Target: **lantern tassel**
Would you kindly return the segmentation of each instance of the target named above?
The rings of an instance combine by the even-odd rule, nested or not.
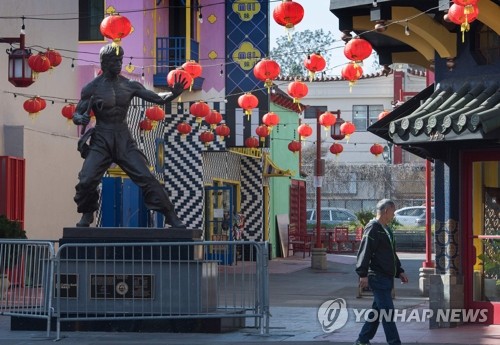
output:
[[[313,81],[315,76],[315,72],[311,71],[309,71],[309,81],[311,82]]]
[[[243,112],[245,113],[247,117],[247,121],[250,121],[250,117],[252,113],[250,109],[249,111],[248,109]]]
[[[121,39],[119,38],[115,38],[117,39],[114,39],[112,43],[112,47],[114,47],[116,51],[116,55],[119,55],[119,48],[121,41]]]

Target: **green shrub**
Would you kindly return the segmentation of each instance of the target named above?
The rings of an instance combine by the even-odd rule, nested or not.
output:
[[[16,221],[9,220],[6,216],[2,215],[0,215],[0,238],[17,238],[26,239],[26,232],[22,229],[21,224],[20,222]]]

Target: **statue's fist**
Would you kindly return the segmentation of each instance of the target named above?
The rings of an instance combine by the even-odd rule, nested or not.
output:
[[[87,114],[83,114],[75,113],[73,117],[73,123],[76,125],[82,125],[86,126],[90,121],[90,116]]]

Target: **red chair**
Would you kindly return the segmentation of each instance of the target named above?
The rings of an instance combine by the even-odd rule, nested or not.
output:
[[[359,247],[359,245],[362,239],[363,233],[364,230],[362,226],[356,228],[356,231],[354,240],[351,241],[352,245],[352,251],[357,251]]]
[[[294,254],[297,252],[303,252],[303,258],[305,258],[306,250],[311,256],[311,246],[312,248],[311,236],[305,232],[300,232],[295,223],[293,223],[288,225],[288,241],[287,256],[290,256],[290,250]]]
[[[344,251],[345,251],[345,245],[346,243],[350,243],[348,231],[348,227],[335,227],[334,232],[333,241],[336,243],[337,247],[337,252]]]

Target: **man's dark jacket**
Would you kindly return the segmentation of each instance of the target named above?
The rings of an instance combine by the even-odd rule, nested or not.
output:
[[[389,236],[393,236],[390,230],[385,230],[381,224],[375,220],[369,222],[365,228],[357,256],[356,272],[361,277],[365,277],[371,274],[383,274],[387,276],[399,278],[400,273],[405,271],[401,268],[401,264],[395,250],[395,243]]]

